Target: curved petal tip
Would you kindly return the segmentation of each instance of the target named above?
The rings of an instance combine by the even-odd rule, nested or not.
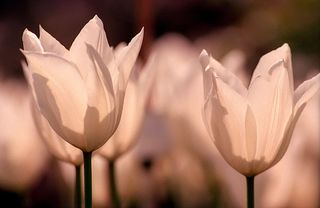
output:
[[[200,63],[203,69],[205,70],[209,64],[210,60],[210,58],[206,50],[204,48],[200,54],[199,59],[200,59]]]

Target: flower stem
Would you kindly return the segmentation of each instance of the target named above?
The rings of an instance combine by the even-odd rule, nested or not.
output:
[[[75,167],[76,173],[75,182],[75,186],[74,203],[74,207],[77,208],[81,208],[82,199],[81,188],[81,167],[80,165],[76,165]]]
[[[249,176],[251,177],[246,177],[247,187],[247,208],[254,208],[254,176]]]
[[[112,204],[112,208],[119,208],[121,207],[120,202],[119,196],[117,191],[116,182],[115,164],[115,161],[113,160],[109,160],[111,161],[108,161],[109,181],[109,188],[111,196]]]
[[[91,163],[92,152],[83,152],[84,162],[84,176],[85,194],[85,208],[92,208],[92,173],[91,168],[92,170]]]

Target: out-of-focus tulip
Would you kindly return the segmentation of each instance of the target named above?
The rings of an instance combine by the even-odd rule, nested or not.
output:
[[[308,100],[316,93],[320,86],[320,74],[303,83],[294,92],[290,47],[285,43],[283,46],[265,55],[261,58],[253,75],[248,90],[235,75],[226,69],[219,63],[208,55],[206,51],[203,51],[200,56],[200,61],[204,70],[204,93],[205,97],[204,114],[204,120],[208,130],[217,148],[226,161],[236,170],[247,177],[254,176],[262,172],[276,164],[282,157],[286,151],[295,125]]]
[[[31,107],[30,105],[31,97],[27,90],[27,87],[16,81],[6,81],[0,84],[0,154],[0,188],[18,192],[27,191],[31,186],[35,184],[39,178],[44,172],[45,165],[48,160],[48,154],[39,136],[32,120]]]
[[[155,83],[152,88],[151,99],[151,107],[150,111],[160,116],[166,124],[170,133],[173,151],[187,151],[190,155],[198,160],[199,168],[204,168],[204,174],[221,179],[224,183],[225,197],[234,199],[230,203],[240,204],[245,192],[241,192],[236,188],[242,185],[241,175],[236,172],[222,160],[217,150],[212,142],[203,122],[201,114],[201,108],[203,104],[203,90],[202,69],[199,60],[199,54],[201,50],[194,46],[194,44],[182,36],[175,34],[167,34],[156,41],[152,49],[152,53],[157,54],[157,65],[153,66],[156,73]],[[229,52],[222,57],[221,62],[226,66],[234,73],[242,78],[244,83],[248,83],[248,79],[245,70],[244,72],[246,56],[241,50],[235,49]],[[218,183],[210,185],[216,186],[215,189],[221,191]],[[206,187],[202,187],[203,189],[208,188],[210,182],[207,181]],[[144,141],[142,147],[147,148]],[[187,183],[183,183],[183,191]],[[217,197],[214,193],[213,198]],[[184,176],[179,177],[184,179]],[[206,180],[211,180],[207,177]]]
[[[150,58],[143,70],[135,70],[130,79],[129,80],[124,101],[123,114],[118,127],[116,131],[112,137],[98,150],[99,154],[108,160],[115,160],[130,149],[134,144],[138,137],[142,124],[144,120],[146,104],[150,88],[153,82],[154,73],[153,66],[154,62],[154,58]]]
[[[23,34],[23,40],[24,50],[22,50],[29,64],[25,73],[34,95],[35,102],[41,113],[48,121],[57,134],[71,144],[79,148],[85,152],[90,152],[102,146],[114,133],[118,125],[121,116],[125,91],[130,74],[140,49],[143,37],[143,30],[135,37],[131,41],[128,46],[124,46],[116,50],[109,46],[103,26],[102,21],[96,16],[86,24],[74,41],[69,51],[48,33],[40,27],[40,38],[26,29]]]

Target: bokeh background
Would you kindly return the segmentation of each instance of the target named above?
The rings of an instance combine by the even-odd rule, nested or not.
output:
[[[157,54],[158,60],[154,67],[157,73],[150,95],[146,117],[136,146],[117,163],[117,179],[124,207],[143,207],[147,208],[172,207],[245,207],[245,179],[225,163],[206,133],[201,120],[201,107],[202,103],[200,67],[197,60],[203,47],[242,78],[246,84],[261,55],[286,43],[290,45],[292,51],[295,85],[320,71],[320,0],[273,0],[265,1],[243,0],[186,0],[182,1],[164,0],[63,0],[42,1],[38,0],[1,0],[0,5],[0,199],[1,207],[72,207],[73,173],[72,166],[58,161],[49,154],[39,137],[33,125],[28,102],[28,91],[22,71],[21,62],[24,58],[19,50],[22,46],[22,34],[25,28],[37,34],[39,30],[39,24],[47,31],[68,48],[83,26],[96,14],[102,19],[110,45],[115,46],[123,41],[128,42],[144,25],[145,35],[139,61],[139,67],[148,61],[149,54]],[[318,94],[308,105],[298,124],[286,155],[276,166],[257,177],[256,190],[256,202],[259,207],[293,207],[314,208],[319,207],[320,147],[320,103]],[[107,186],[106,161],[96,156],[94,164],[94,207],[110,207]]]

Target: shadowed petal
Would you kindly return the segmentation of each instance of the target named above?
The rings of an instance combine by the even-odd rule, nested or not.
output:
[[[292,104],[293,97],[290,88],[289,76],[286,69],[283,64],[279,64],[271,71],[271,75],[262,75],[258,77],[250,84],[248,92],[248,99],[254,113],[257,124],[257,152],[256,159],[261,159],[266,156],[269,156],[264,160],[270,160],[273,156],[271,154],[279,143],[285,130],[285,127],[289,119],[293,112],[293,102]]]
[[[52,128],[62,137],[67,141],[78,147],[82,141],[78,141],[75,137],[67,136],[64,128],[68,126],[71,130],[80,134],[84,131],[82,122],[84,117],[87,105],[86,89],[76,67],[71,63],[57,56],[50,54],[41,54],[24,52],[28,62],[28,68],[32,71],[33,75],[32,78],[36,97],[41,112],[49,122]]]
[[[247,159],[242,157],[246,156],[245,130],[245,115],[247,108],[247,103],[245,99],[227,85],[218,77],[212,77],[213,82],[212,87],[211,94],[205,105],[204,111],[205,115],[205,121],[207,126],[212,132],[214,139],[214,141],[219,151],[230,165],[241,173],[245,173],[249,172],[249,164],[243,162]]]
[[[113,89],[111,77],[109,72],[98,53],[91,45],[87,45],[88,49],[88,53],[94,67],[93,71],[87,74],[91,76],[91,82],[87,82],[88,94],[88,104],[90,108],[99,109],[97,112],[92,109],[86,113],[85,123],[85,127],[88,131],[85,132],[88,143],[87,150],[99,147],[105,143],[111,136],[114,132],[117,125],[119,121],[117,108],[116,99]],[[90,113],[98,113],[98,117],[92,116],[91,117]],[[94,145],[89,143],[94,140]],[[96,138],[93,140],[89,138]]]
[[[86,77],[87,72],[92,68],[90,59],[87,53],[87,45],[91,45],[99,54],[101,57],[105,57],[105,54],[109,52],[111,49],[107,41],[106,35],[104,30],[102,21],[95,15],[94,18],[89,21],[82,29],[72,44],[70,48],[70,56],[73,61],[78,67],[81,73],[82,77]]]
[[[245,136],[246,140],[247,158],[248,161],[251,162],[255,159],[256,150],[257,140],[257,130],[255,118],[252,110],[250,106],[248,104],[247,108],[245,122],[246,135]],[[251,168],[254,169],[254,168],[255,167]]]
[[[49,150],[54,156],[60,160],[77,165],[81,165],[82,161],[83,161],[82,156],[82,151],[68,143],[64,140],[58,135],[56,133],[50,126],[48,122],[41,114],[36,108],[36,106],[32,106],[32,113],[37,129],[46,145]]]

